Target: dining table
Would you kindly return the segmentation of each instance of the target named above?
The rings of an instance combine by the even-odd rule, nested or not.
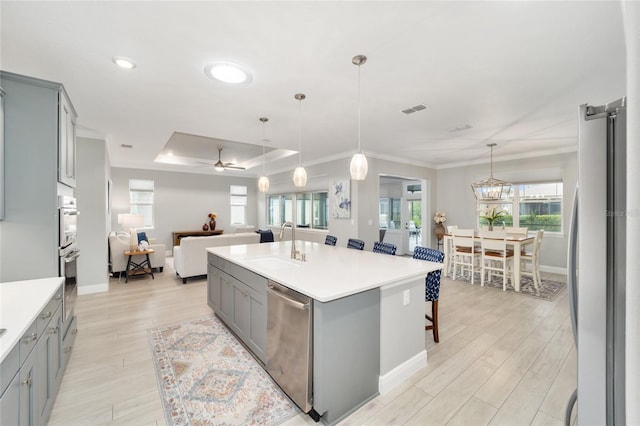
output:
[[[508,233],[506,240],[507,245],[513,247],[514,255],[514,261],[512,275],[512,283],[515,291],[520,292],[520,281],[521,275],[520,271],[521,261],[521,251],[525,246],[534,242],[535,237],[527,234],[512,234]],[[453,273],[450,275],[450,268],[453,264],[451,256],[454,250],[453,245],[453,235],[447,232],[443,237],[443,247],[445,255],[443,268],[445,276],[452,276]],[[480,243],[480,238],[477,231],[473,239]]]

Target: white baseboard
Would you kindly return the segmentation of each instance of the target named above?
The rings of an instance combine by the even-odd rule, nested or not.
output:
[[[567,273],[567,269],[562,267],[557,267],[544,265],[540,265],[540,271],[566,275]]]
[[[104,292],[108,292],[108,283],[104,283],[102,284],[98,284],[86,286],[78,286],[78,295],[84,295]]]
[[[399,365],[385,375],[379,377],[379,393],[383,394],[387,393],[417,372],[427,366],[427,354],[426,349],[422,351],[410,359]]]

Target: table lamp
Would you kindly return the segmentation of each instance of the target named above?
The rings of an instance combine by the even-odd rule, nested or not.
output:
[[[144,227],[144,215],[140,214],[118,214],[118,223],[122,224],[123,229],[129,229],[130,235],[130,250],[137,250],[138,246],[137,229]]]

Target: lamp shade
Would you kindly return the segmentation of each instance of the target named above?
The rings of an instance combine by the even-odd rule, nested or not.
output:
[[[365,180],[368,170],[368,165],[366,157],[361,153],[356,153],[352,158],[350,164],[350,172],[352,180]]]
[[[144,227],[144,215],[140,214],[122,214],[117,217],[119,222],[123,227],[123,229],[136,229]]]
[[[295,169],[293,176],[293,181],[295,186],[298,187],[303,187],[306,185],[307,179],[307,175],[305,169],[300,166]]]
[[[269,189],[270,182],[267,176],[261,176],[258,181],[258,190],[261,192],[266,193]]]

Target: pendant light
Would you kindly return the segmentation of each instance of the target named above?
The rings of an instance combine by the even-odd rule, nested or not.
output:
[[[350,169],[351,179],[356,180],[365,180],[368,170],[368,165],[367,160],[361,150],[361,117],[360,72],[360,66],[367,62],[367,57],[363,55],[357,55],[352,58],[352,63],[358,66],[358,151],[352,158],[350,164]]]
[[[493,147],[497,145],[496,143],[490,143],[486,145],[491,148],[490,171],[490,178],[476,182],[471,185],[472,190],[477,200],[482,201],[492,201],[505,200],[510,196],[512,189],[512,184],[510,183],[493,178],[493,174],[492,155]]]
[[[266,167],[265,148],[266,139],[265,138],[265,124],[269,119],[265,117],[258,118],[262,123],[262,132],[263,162],[263,166],[262,175],[258,181],[258,191],[265,193],[269,190],[269,185],[270,183],[265,171]]]
[[[299,93],[294,96],[299,102],[299,166],[295,170],[293,176],[293,182],[296,187],[305,187],[307,180],[307,175],[305,170],[302,166],[301,157],[301,142],[302,138],[301,136],[302,132],[301,130],[302,126],[301,103],[307,97],[303,94]]]

